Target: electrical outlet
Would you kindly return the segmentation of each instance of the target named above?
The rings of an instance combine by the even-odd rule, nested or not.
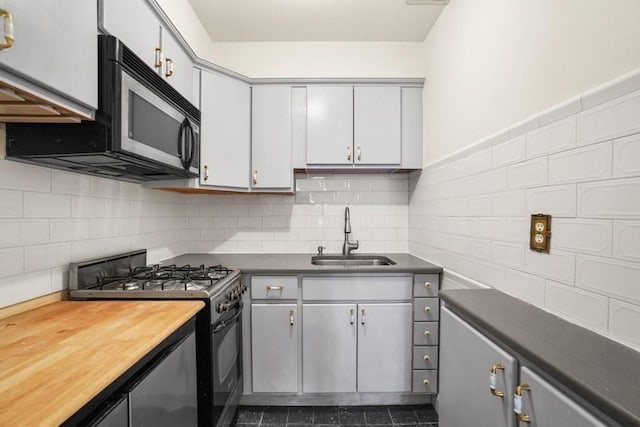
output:
[[[549,253],[550,248],[551,228],[551,216],[543,214],[536,214],[531,216],[530,243],[530,249],[539,252]]]

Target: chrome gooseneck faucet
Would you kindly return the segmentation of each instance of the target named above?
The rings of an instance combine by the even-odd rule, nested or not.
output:
[[[350,255],[352,250],[357,250],[359,247],[359,241],[353,242],[349,242],[349,236],[351,232],[350,216],[350,212],[349,207],[345,207],[345,223],[344,232],[345,234],[344,238],[344,242],[342,252],[343,255]]]

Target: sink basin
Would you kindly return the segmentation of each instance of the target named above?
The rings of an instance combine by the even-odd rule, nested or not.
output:
[[[384,256],[374,255],[317,255],[311,257],[311,263],[315,265],[328,266],[367,266],[390,265],[395,265],[396,263],[392,260]]]

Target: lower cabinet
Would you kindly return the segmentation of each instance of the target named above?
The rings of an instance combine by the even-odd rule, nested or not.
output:
[[[252,347],[252,387],[254,392],[293,393],[297,392],[298,386],[298,327],[297,304],[251,304],[252,330],[251,341]]]
[[[443,427],[496,427],[507,426],[566,427],[609,426],[599,420],[571,397],[527,367],[520,367],[521,361],[449,310],[442,306],[440,316],[440,360],[439,425]]]

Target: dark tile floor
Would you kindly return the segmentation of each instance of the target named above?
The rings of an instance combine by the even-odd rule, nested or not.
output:
[[[438,427],[438,415],[430,404],[419,406],[369,406],[347,407],[269,407],[243,406],[239,408],[236,420],[236,427],[268,427],[283,426],[290,427],[323,426],[331,427],[342,426],[405,426]]]

